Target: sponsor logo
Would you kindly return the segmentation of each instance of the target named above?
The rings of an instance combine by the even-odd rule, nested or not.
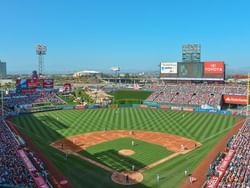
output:
[[[223,72],[223,68],[222,67],[218,67],[216,66],[218,65],[214,64],[209,65],[212,67],[207,67],[206,66],[205,71],[210,72]]]
[[[177,73],[177,63],[175,62],[171,62],[173,63],[169,62],[165,63],[163,61],[161,64],[161,73]]]
[[[224,96],[224,99],[225,103],[236,104],[247,104],[247,96]]]
[[[224,62],[205,62],[204,67],[204,72],[207,74],[223,74],[224,72]]]

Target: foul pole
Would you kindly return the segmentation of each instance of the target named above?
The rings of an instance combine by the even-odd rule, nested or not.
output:
[[[248,117],[249,113],[249,101],[250,97],[249,99],[250,91],[250,73],[248,73],[247,82],[247,105],[246,114]]]

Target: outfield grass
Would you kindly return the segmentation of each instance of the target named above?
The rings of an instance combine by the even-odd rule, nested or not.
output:
[[[169,187],[173,188],[177,187],[183,179],[183,171],[187,168],[191,171],[208,152],[215,145],[219,138],[231,129],[233,124],[237,122],[237,118],[215,114],[182,112],[155,110],[151,109],[138,109],[126,108],[124,109],[105,109],[78,111],[74,110],[68,111],[59,111],[38,113],[34,114],[15,117],[13,120],[22,131],[31,137],[34,142],[46,155],[72,182],[74,186],[78,188],[87,187],[124,187],[113,183],[110,179],[111,174],[80,159],[71,155],[65,163],[64,159],[64,155],[60,152],[49,146],[50,143],[67,136],[89,132],[105,130],[120,130],[122,129],[129,130],[133,129],[162,132],[179,135],[199,141],[203,144],[201,148],[185,155],[182,155],[168,161],[144,173],[145,178],[142,183],[130,187],[152,187],[156,186],[155,181],[156,172],[162,174],[166,178],[162,178],[160,187],[164,188]]]
[[[72,94],[72,96],[68,95],[64,96],[66,95],[59,94],[58,97],[59,97],[63,100],[69,105],[73,105],[80,104],[78,102],[74,102],[75,98]]]
[[[91,158],[117,171],[124,171],[131,170],[131,166],[134,165],[136,170],[140,169],[167,156],[173,153],[162,146],[150,143],[135,139],[129,138],[120,138],[122,139],[117,139],[107,142],[92,146],[80,152],[80,153]],[[118,151],[122,149],[130,149],[136,153],[131,156],[127,156],[127,157],[119,155]],[[132,147],[132,141],[136,144]]]
[[[110,92],[109,94],[114,96],[113,103],[118,104],[142,104],[145,99],[149,97],[152,93],[151,91],[144,91],[126,90],[116,90],[118,91]]]

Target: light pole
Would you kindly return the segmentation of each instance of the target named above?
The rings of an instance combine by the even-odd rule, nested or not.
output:
[[[3,89],[1,87],[1,107],[2,117],[4,117],[4,111],[3,98],[4,98],[3,95]]]
[[[120,86],[120,78],[119,77],[120,67],[116,66],[118,67],[111,67],[111,69],[114,73],[115,71],[116,80],[117,78],[117,82]]]

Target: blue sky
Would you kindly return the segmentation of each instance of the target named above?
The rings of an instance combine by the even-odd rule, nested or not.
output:
[[[12,73],[30,72],[38,68],[35,48],[36,44],[45,44],[48,48],[48,52],[45,58],[45,72],[67,72],[86,69],[108,71],[113,66],[120,66],[122,71],[141,71],[158,70],[159,61],[181,61],[181,44],[194,43],[202,44],[202,60],[224,60],[230,69],[242,69],[248,67],[250,72],[250,0],[145,0],[46,0],[0,0],[0,59],[7,62],[7,72]]]

